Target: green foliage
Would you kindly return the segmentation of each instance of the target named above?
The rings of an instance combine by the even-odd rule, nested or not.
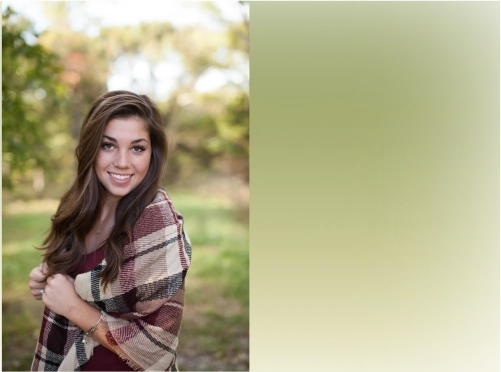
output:
[[[102,51],[106,56],[108,60],[116,60],[122,56],[132,56],[137,54],[141,54],[153,63],[161,61],[164,57],[165,50],[172,48],[172,36],[175,31],[173,26],[169,23],[165,22],[151,22],[142,24],[122,27],[114,26],[101,29],[99,40],[101,44]]]
[[[37,43],[38,35],[32,29],[30,24],[7,7],[2,14],[2,118],[3,180],[3,186],[12,187],[12,173],[18,172],[23,173],[30,169],[38,167],[45,167],[50,163],[48,155],[49,151],[45,140],[48,136],[46,128],[40,121],[41,100],[46,96],[56,97],[59,88],[54,78],[62,70],[56,56]]]
[[[211,172],[222,177],[232,175],[239,177],[243,182],[248,183],[249,175],[249,106],[248,95],[243,92],[236,94],[232,92],[227,93],[223,91],[199,96],[188,106],[179,111],[176,119],[181,124],[170,135],[175,138],[176,145],[173,157],[170,161],[169,173],[170,177],[169,181],[175,181],[174,176],[178,179],[193,179],[197,181],[196,177],[205,172]]]
[[[89,37],[85,32],[72,30],[68,16],[69,8],[74,7],[78,10],[81,4],[77,2],[45,2],[44,7],[54,25],[41,35],[40,44],[57,55],[64,69],[60,77],[60,84],[65,87],[65,99],[58,108],[59,119],[56,125],[59,131],[69,133],[74,142],[78,138],[81,125],[89,107],[96,98],[106,91],[106,83],[109,71],[109,63],[100,39]],[[50,117],[45,112],[45,117]],[[71,148],[75,146],[67,146]]]
[[[248,96],[244,92],[235,97],[228,103],[222,116],[218,122],[217,128],[219,137],[223,143],[223,148],[225,151],[238,156],[248,157],[249,141],[249,107]]]
[[[40,35],[36,35],[28,22],[7,8],[3,16],[3,186],[11,188],[17,196],[33,194],[35,179],[45,180],[45,187],[39,196],[59,197],[74,177],[74,150],[84,116],[94,99],[106,91],[111,71],[118,71],[134,80],[130,89],[153,96],[161,110],[172,146],[169,162],[168,181],[186,187],[197,187],[203,178],[239,178],[244,183],[248,183],[249,117],[249,100],[246,79],[248,60],[248,21],[235,22],[225,19],[216,3],[206,2],[191,5],[204,9],[221,27],[212,29],[200,24],[176,28],[170,22],[151,22],[128,26],[100,27],[93,37],[84,31],[85,27],[78,30],[71,27],[70,12],[77,12],[85,23],[94,27],[99,24],[86,13],[82,2],[43,2],[43,8],[51,26]],[[199,93],[194,87],[207,72],[243,74],[243,82],[227,84],[209,93]],[[166,65],[176,68],[174,85],[168,97],[161,100],[154,95],[159,85],[155,70],[165,74]],[[146,64],[150,72],[149,76],[139,78],[133,72],[138,63]]]

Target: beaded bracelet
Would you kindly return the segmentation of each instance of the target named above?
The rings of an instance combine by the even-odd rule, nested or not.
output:
[[[100,316],[100,317],[97,323],[91,328],[86,332],[83,334],[83,338],[82,342],[85,344],[87,341],[87,337],[90,337],[96,330],[98,326],[102,319],[104,319],[102,310]]]

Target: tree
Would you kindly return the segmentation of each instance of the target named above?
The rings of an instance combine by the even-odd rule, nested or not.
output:
[[[46,97],[52,97],[43,104],[50,107],[60,97],[62,92],[56,78],[61,71],[61,66],[56,55],[50,52],[38,43],[39,35],[34,32],[31,24],[8,7],[2,13],[2,113],[3,187],[12,188],[15,177],[37,169],[45,169],[50,162],[49,150],[45,140],[49,135],[47,127],[40,123],[38,114],[42,108],[42,101]]]

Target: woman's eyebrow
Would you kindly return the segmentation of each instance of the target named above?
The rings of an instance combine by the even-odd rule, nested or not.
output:
[[[139,139],[138,139],[131,141],[131,144],[135,144],[143,141],[148,142],[146,139],[142,138],[141,138]],[[108,140],[113,142],[117,142],[118,141],[114,138],[106,135],[103,135],[103,138],[109,139]]]
[[[135,144],[143,141],[148,142],[146,139],[142,138],[141,138],[139,139],[138,139],[131,141],[131,144]]]
[[[105,138],[113,142],[117,142],[118,141],[114,138],[106,135],[103,135],[103,138]]]

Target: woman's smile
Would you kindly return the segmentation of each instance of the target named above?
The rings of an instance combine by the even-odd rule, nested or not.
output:
[[[113,179],[120,181],[125,181],[129,179],[133,176],[132,174],[126,175],[119,174],[108,172]]]

